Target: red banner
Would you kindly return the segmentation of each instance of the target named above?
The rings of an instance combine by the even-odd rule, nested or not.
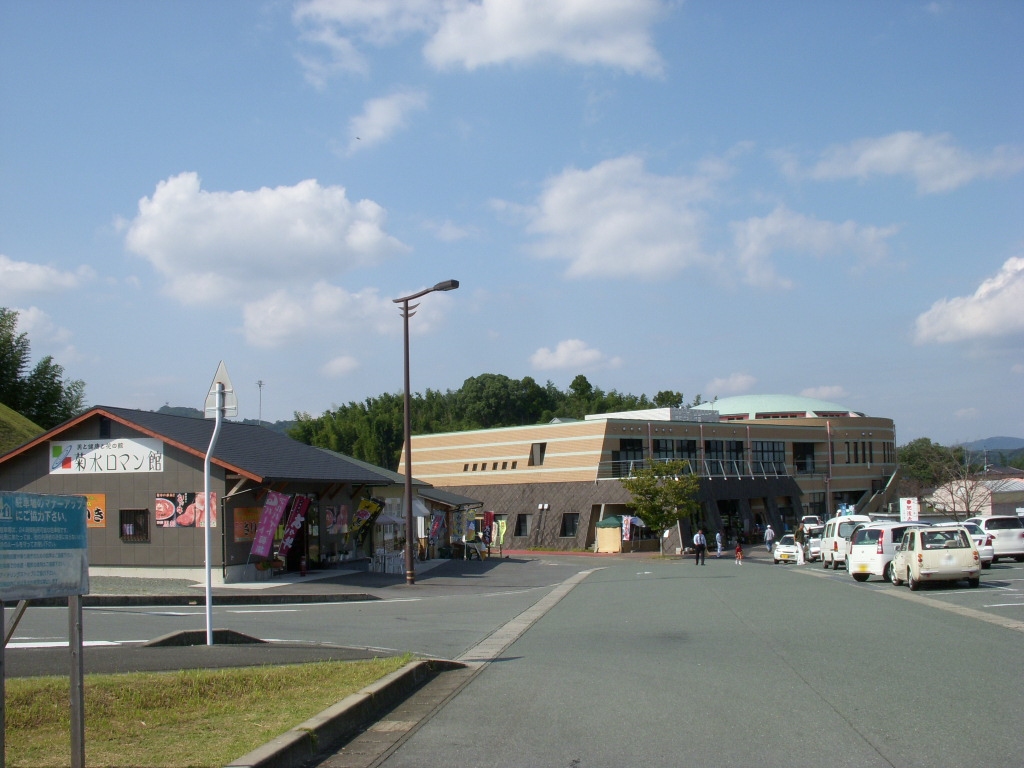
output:
[[[310,505],[309,499],[304,496],[296,496],[292,502],[291,509],[285,529],[282,542],[277,555],[282,558],[285,557],[292,547],[295,539],[305,520],[306,513]]]

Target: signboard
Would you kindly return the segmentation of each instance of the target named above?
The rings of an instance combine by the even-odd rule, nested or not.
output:
[[[54,496],[37,494],[0,492],[0,598],[6,601],[89,594],[86,528],[87,524],[87,509],[85,496]]]
[[[105,528],[107,519],[106,502],[106,494],[83,494],[86,500],[87,510],[87,528]]]
[[[919,500],[916,498],[905,497],[900,499],[900,521],[919,521]]]
[[[249,508],[235,508],[233,516],[233,538],[234,542],[252,542],[255,538],[259,521],[261,509],[257,507]]]
[[[291,549],[305,519],[306,513],[310,505],[310,499],[304,496],[296,496],[293,501],[281,544],[279,548],[278,556],[283,558]]]
[[[205,527],[205,511],[204,494],[200,492],[168,492],[166,493],[157,493],[155,499],[155,515],[157,527],[191,527],[200,528]],[[211,527],[217,527],[217,497],[216,492],[211,492],[213,513],[211,517]]]
[[[50,441],[50,474],[78,475],[85,474],[116,474],[163,472],[163,441],[151,438],[119,438],[106,440]]]

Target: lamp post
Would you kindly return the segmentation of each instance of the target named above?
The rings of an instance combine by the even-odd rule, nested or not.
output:
[[[404,475],[404,501],[406,532],[405,545],[405,572],[407,585],[415,584],[415,573],[413,543],[412,476],[411,463],[411,402],[409,366],[409,319],[414,313],[419,304],[409,305],[410,301],[435,291],[450,291],[459,288],[459,280],[447,280],[412,295],[394,299],[392,303],[401,304],[401,312],[404,322],[404,452],[405,456]]]

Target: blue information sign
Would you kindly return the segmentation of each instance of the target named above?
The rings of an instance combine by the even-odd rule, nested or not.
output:
[[[0,599],[15,600],[88,594],[87,523],[87,507],[85,496],[60,496],[25,493],[0,492]]]

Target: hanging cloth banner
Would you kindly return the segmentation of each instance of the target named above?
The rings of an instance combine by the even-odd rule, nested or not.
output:
[[[276,530],[292,496],[270,491],[267,495],[259,520],[251,551],[251,556],[264,557],[269,557],[270,555]]]
[[[632,515],[622,515],[622,541],[630,541],[631,535],[631,529]]]
[[[371,528],[374,521],[383,509],[384,505],[379,499],[370,498],[361,500],[359,505],[353,516],[350,533],[358,542],[362,543]]]
[[[443,514],[436,514],[432,515],[431,522],[430,533],[429,537],[431,542],[437,542],[443,522],[444,516]]]
[[[302,496],[296,496],[292,502],[291,509],[285,529],[282,542],[278,552],[279,557],[285,557],[292,547],[296,537],[306,517],[306,513],[310,505],[310,501],[308,497]]]
[[[493,511],[487,511],[484,513],[483,534],[483,541],[486,546],[490,547],[493,539],[494,513]]]

